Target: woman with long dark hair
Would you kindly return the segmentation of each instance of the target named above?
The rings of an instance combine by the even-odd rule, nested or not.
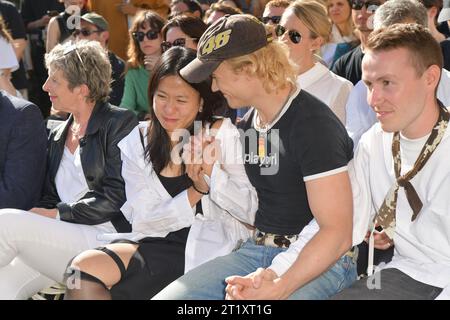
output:
[[[222,94],[211,92],[211,79],[194,85],[186,82],[178,75],[179,70],[195,58],[195,51],[180,47],[174,47],[165,52],[155,67],[149,90],[149,97],[152,104],[148,126],[148,134],[137,127],[119,144],[124,162],[122,172],[126,185],[127,201],[121,209],[132,224],[132,232],[127,234],[109,235],[111,240],[124,238],[105,247],[83,252],[73,260],[68,275],[67,299],[149,299],[168,284],[189,270],[207,261],[230,252],[251,234],[247,226],[253,224],[257,201],[256,192],[250,183],[244,169],[239,132],[228,119],[214,121],[212,116],[214,108],[224,102]],[[79,286],[69,286],[73,280],[79,279]]]
[[[165,23],[164,19],[154,12],[149,10],[145,10],[139,12],[135,17],[132,25],[129,31],[128,59],[126,69],[124,93],[120,105],[122,107],[131,110],[137,114],[140,120],[144,120],[149,111],[149,104],[147,92],[149,81],[154,64],[161,54],[161,43],[162,41],[161,30]]]

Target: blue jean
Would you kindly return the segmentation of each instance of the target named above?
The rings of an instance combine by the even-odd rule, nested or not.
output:
[[[248,240],[241,248],[225,256],[219,257],[200,266],[192,270],[183,276],[173,282],[154,297],[153,299],[162,300],[223,300],[225,297],[225,290],[226,284],[224,279],[229,276],[236,275],[244,276],[255,271],[259,267],[266,268],[270,266],[274,257],[286,249],[255,245],[254,240]],[[317,278],[294,292],[288,299],[300,300],[313,299],[317,300],[326,299],[332,296],[351,285],[356,279],[357,274],[355,260],[347,256],[342,256],[334,266]]]

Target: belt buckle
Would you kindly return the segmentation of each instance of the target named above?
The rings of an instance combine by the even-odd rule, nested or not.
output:
[[[295,241],[298,239],[298,236],[294,235],[293,236],[272,234],[273,233],[265,233],[259,230],[256,230],[255,233],[254,238],[256,246],[257,245],[267,246],[279,248],[289,248],[292,242],[292,240]]]
[[[351,258],[355,261],[357,260],[358,254],[358,248],[359,247],[355,246],[353,247],[343,255],[346,256],[347,256]]]

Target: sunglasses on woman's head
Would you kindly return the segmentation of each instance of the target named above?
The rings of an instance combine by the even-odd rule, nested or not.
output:
[[[159,35],[159,32],[154,30],[150,30],[145,33],[140,31],[132,33],[133,38],[139,42],[145,41],[144,40],[144,38],[147,37],[147,39],[152,40],[157,39]]]
[[[375,11],[381,4],[379,1],[375,0],[352,0],[352,9],[355,10],[360,10],[364,7],[365,7],[367,11],[375,12]]]
[[[274,25],[275,23],[275,25],[279,23],[281,19],[281,16],[264,16],[266,17],[262,17],[261,20],[264,24],[268,24],[271,21]]]
[[[282,37],[287,31],[288,33],[289,39],[295,44],[301,43],[300,42],[302,37],[300,33],[298,31],[292,30],[288,30],[284,27],[280,25],[277,25],[275,29],[275,34],[276,32],[277,37]]]

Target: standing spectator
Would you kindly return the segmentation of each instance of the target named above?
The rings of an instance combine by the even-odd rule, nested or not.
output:
[[[9,30],[13,39],[12,43],[17,58],[20,63],[19,69],[12,73],[12,83],[16,89],[20,91],[21,95],[26,99],[28,99],[28,81],[26,75],[24,66],[22,60],[27,43],[26,38],[26,33],[25,26],[21,17],[16,7],[11,2],[0,0],[0,15],[2,16],[6,26],[7,30]]]
[[[112,52],[108,50],[108,44],[110,36],[109,29],[109,23],[101,16],[96,13],[91,12],[83,15],[81,18],[81,29],[75,31],[74,34],[79,41],[83,39],[93,41],[98,41],[104,49],[108,51],[108,55],[112,68],[112,81],[111,88],[112,90],[110,94],[109,103],[116,106],[120,105],[124,89],[124,75],[125,65],[124,61],[117,56]]]
[[[29,41],[32,66],[32,70],[28,72],[30,77],[29,99],[39,106],[44,117],[48,116],[50,112],[51,103],[46,93],[41,89],[47,77],[47,70],[45,69],[44,56],[46,52],[46,29],[51,17],[55,16],[64,10],[64,5],[57,0],[24,0],[22,4],[21,14],[25,24]]]
[[[75,25],[80,21],[79,17],[85,13],[85,0],[64,0],[65,10],[55,17],[51,18],[47,28],[47,32],[46,51],[49,52],[59,43],[62,43],[68,39],[72,34],[79,26]]]
[[[152,11],[147,11],[140,11],[136,16],[130,31],[130,40],[128,48],[128,58],[124,92],[120,106],[126,108],[135,112],[141,121],[148,115],[149,104],[147,92],[151,70],[161,54],[161,47],[162,39],[161,30],[164,25],[164,19]]]

